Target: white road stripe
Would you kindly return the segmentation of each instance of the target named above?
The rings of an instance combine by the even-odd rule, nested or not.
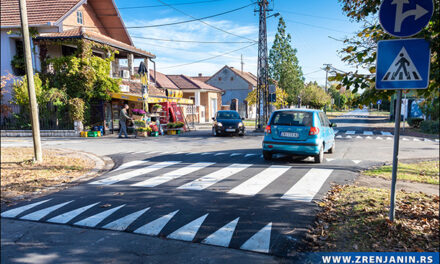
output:
[[[74,201],[73,200],[59,204],[43,209],[37,211],[26,215],[20,218],[20,219],[37,221],[41,219],[52,212]]]
[[[354,135],[355,133],[355,131],[346,131],[346,133],[344,134],[349,135]]]
[[[230,222],[203,240],[202,243],[207,244],[225,247],[228,247],[232,238],[234,232],[237,224],[239,220],[238,216],[236,219]]]
[[[245,169],[253,165],[251,164],[233,164],[229,166],[216,171],[200,178],[188,183],[177,188],[179,189],[198,190],[202,190],[207,188]]]
[[[385,136],[392,136],[391,132],[387,132],[381,131],[381,134]]]
[[[273,165],[239,185],[228,192],[228,193],[244,195],[255,195],[263,189],[268,185],[286,172],[292,167],[288,166],[285,166]]]
[[[439,139],[435,139],[435,142],[439,142]]]
[[[381,137],[376,137],[377,140],[383,140],[383,138]]]
[[[386,140],[392,140],[392,137],[386,137]]]
[[[357,139],[362,139],[362,137],[360,136],[356,136]]]
[[[405,141],[409,141],[409,139],[408,138],[404,138],[401,140]]]
[[[373,132],[371,131],[364,131],[363,134],[366,135],[373,135]]]
[[[108,229],[119,231],[123,231],[128,228],[128,226],[134,222],[137,219],[144,213],[150,209],[150,207],[143,209],[116,220],[104,226],[103,227],[103,228]]]
[[[125,163],[120,166],[114,170],[110,172],[114,172],[117,171],[131,167],[133,167],[148,163],[150,161],[146,160],[135,160],[137,161],[133,161]]]
[[[207,152],[203,152],[205,153],[201,153],[201,155],[208,155],[213,153]]]
[[[225,153],[217,153],[213,156],[217,156],[227,154]]]
[[[372,137],[371,136],[367,136],[366,139],[372,139]]]
[[[253,156],[258,154],[247,154],[246,153],[245,158],[248,157]]]
[[[414,138],[413,141],[422,141],[420,139],[416,138]]]
[[[191,173],[215,164],[216,163],[208,162],[202,162],[193,164],[190,165],[165,174],[142,181],[131,185],[131,186],[144,187],[155,187],[159,185],[178,178]]]
[[[84,219],[73,224],[76,225],[81,226],[94,227],[96,226],[106,218],[124,206],[126,205],[124,204],[117,207],[110,209]]]
[[[353,138],[349,135],[344,138]]]
[[[230,155],[231,157],[236,156],[242,155],[242,153],[234,153]]]
[[[352,160],[355,164],[359,164],[361,161],[362,160]]]
[[[168,234],[167,238],[186,241],[192,241],[197,233],[200,227],[208,215],[209,214],[206,214],[202,216],[183,226],[169,235]]]
[[[134,177],[150,173],[157,170],[170,166],[180,163],[182,161],[165,161],[167,162],[162,162],[148,166],[144,168],[141,168],[131,171],[118,175],[110,177],[100,180],[89,183],[89,184],[104,185],[108,185],[113,184],[117,182],[123,181]]]
[[[240,247],[240,249],[258,252],[265,253],[269,253],[271,232],[272,223],[269,223],[250,238]]]
[[[330,162],[336,159],[331,158],[326,158],[327,163],[328,162]]]
[[[48,222],[55,223],[59,223],[64,224],[68,222],[77,216],[94,206],[100,203],[98,202],[93,204],[92,204],[73,210],[60,215],[54,217],[46,221]]]
[[[281,197],[281,199],[291,200],[298,201],[311,202],[316,194],[317,194],[327,179],[331,174],[334,171],[330,169],[317,169],[313,168],[308,171],[298,182]]]
[[[140,227],[133,232],[134,233],[149,235],[154,236],[158,235],[160,232],[164,227],[175,215],[179,210],[175,210],[177,211],[172,212],[157,219],[147,224]]]
[[[37,202],[23,206],[6,211],[2,213],[1,212],[1,217],[12,218],[13,218],[22,213],[30,209],[48,201],[52,199],[48,199],[46,200],[45,200]]]
[[[343,136],[340,135],[336,136],[336,138],[343,138],[341,137]]]
[[[424,141],[427,142],[432,142],[432,140],[425,138],[424,137]]]

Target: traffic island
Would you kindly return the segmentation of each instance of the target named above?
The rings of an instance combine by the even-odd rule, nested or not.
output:
[[[43,163],[34,163],[32,159],[33,155],[33,149],[20,147],[1,148],[1,205],[10,205],[22,200],[38,197],[53,192],[61,190],[78,183],[83,180],[89,179],[96,176],[104,169],[109,169],[113,166],[113,162],[109,158],[101,159],[93,155],[86,153],[61,149],[44,149]]]
[[[395,221],[391,222],[388,217],[390,192],[388,189],[371,188],[346,185],[334,185],[324,200],[318,203],[320,210],[317,216],[317,220],[306,236],[305,241],[310,251],[321,252],[430,252],[437,252],[439,247],[439,196],[420,193],[410,193],[401,191],[397,192]]]

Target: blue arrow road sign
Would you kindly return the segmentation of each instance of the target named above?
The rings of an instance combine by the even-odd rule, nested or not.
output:
[[[401,37],[410,37],[420,32],[429,22],[433,14],[434,6],[433,0],[383,0],[380,7],[379,16],[380,23],[385,31],[392,36]]]
[[[380,104],[382,104],[382,100],[378,100],[377,102],[378,106]]]
[[[423,39],[403,39],[401,40],[386,40],[378,42],[378,47],[376,71],[376,89],[388,90],[411,89],[423,89],[427,88],[429,81],[430,59],[430,50],[429,43]]]

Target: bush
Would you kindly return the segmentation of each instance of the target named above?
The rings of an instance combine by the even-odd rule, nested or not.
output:
[[[80,120],[78,121],[83,121],[84,119],[85,104],[83,99],[78,98],[73,98],[68,101],[68,106],[70,117],[71,117],[73,121]]]
[[[425,133],[435,134],[439,134],[439,121],[426,120],[421,123],[421,130]]]
[[[413,117],[409,118],[408,117],[407,123],[408,121],[408,125],[414,128],[420,128],[421,124],[424,120],[423,118]]]

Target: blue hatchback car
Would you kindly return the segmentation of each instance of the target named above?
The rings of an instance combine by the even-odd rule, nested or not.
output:
[[[316,164],[323,162],[325,152],[333,153],[335,150],[335,134],[332,128],[337,126],[329,121],[325,113],[321,110],[299,109],[284,109],[273,112],[265,130],[265,134],[263,144],[263,156],[265,160],[271,160],[273,154],[279,153],[302,156],[313,156]]]

